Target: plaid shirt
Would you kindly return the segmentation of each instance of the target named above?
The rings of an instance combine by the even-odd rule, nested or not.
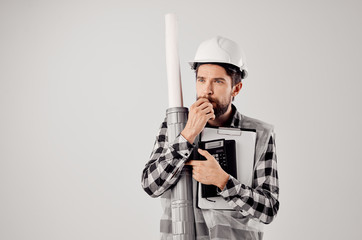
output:
[[[245,185],[230,175],[227,184],[220,194],[236,211],[240,211],[242,215],[267,224],[271,222],[276,215],[279,208],[279,203],[278,199],[279,191],[276,151],[274,134],[272,126],[255,119],[249,118],[240,114],[232,104],[233,110],[232,117],[224,127],[247,128],[256,128],[257,134],[257,141],[256,148],[262,149],[260,156],[255,158],[253,179],[251,187]],[[175,184],[185,163],[190,157],[195,145],[189,143],[181,134],[171,143],[168,142],[167,135],[167,123],[165,119],[161,126],[152,151],[150,158],[143,171],[142,178],[142,188],[152,197],[157,197],[163,194]],[[264,146],[258,146],[258,140],[268,132],[265,130],[269,130],[268,138],[265,142]]]

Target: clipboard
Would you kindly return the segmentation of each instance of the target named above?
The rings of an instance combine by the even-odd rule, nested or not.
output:
[[[254,129],[226,128],[222,127],[218,128],[205,127],[200,136],[200,141],[206,141],[218,139],[235,140],[236,148],[236,156],[237,178],[240,182],[247,186],[251,186],[253,177],[254,167],[255,146],[256,142],[256,130]],[[206,198],[202,198],[201,191],[201,183],[197,182],[197,206],[202,209],[234,210],[233,209],[222,196],[212,197]]]

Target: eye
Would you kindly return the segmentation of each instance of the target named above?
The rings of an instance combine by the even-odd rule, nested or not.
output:
[[[224,82],[220,80],[215,80],[216,83],[221,84]]]
[[[199,77],[198,82],[205,82],[205,80],[201,78],[200,79]]]

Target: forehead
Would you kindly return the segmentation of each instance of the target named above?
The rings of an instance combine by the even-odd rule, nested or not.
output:
[[[219,78],[223,78],[228,77],[228,76],[224,68],[218,65],[212,64],[204,64],[198,67],[197,76],[200,77],[208,77],[215,78],[215,77]]]

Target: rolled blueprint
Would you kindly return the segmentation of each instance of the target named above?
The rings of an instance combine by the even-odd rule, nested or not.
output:
[[[188,109],[183,106],[182,91],[178,53],[177,28],[177,23],[175,14],[168,14],[165,16],[166,24],[166,59],[169,99],[169,107],[166,112],[167,116],[168,140],[171,144],[185,127],[188,115]],[[181,171],[178,182],[171,190],[171,204],[172,226],[172,240],[195,240],[195,235],[193,206],[192,183],[192,172],[190,166],[185,166]]]
[[[167,76],[168,82],[168,88],[169,108],[176,107],[183,107],[182,88],[181,84],[180,69],[178,50],[178,39],[177,20],[175,14],[170,13],[165,15],[165,35],[166,57]]]

